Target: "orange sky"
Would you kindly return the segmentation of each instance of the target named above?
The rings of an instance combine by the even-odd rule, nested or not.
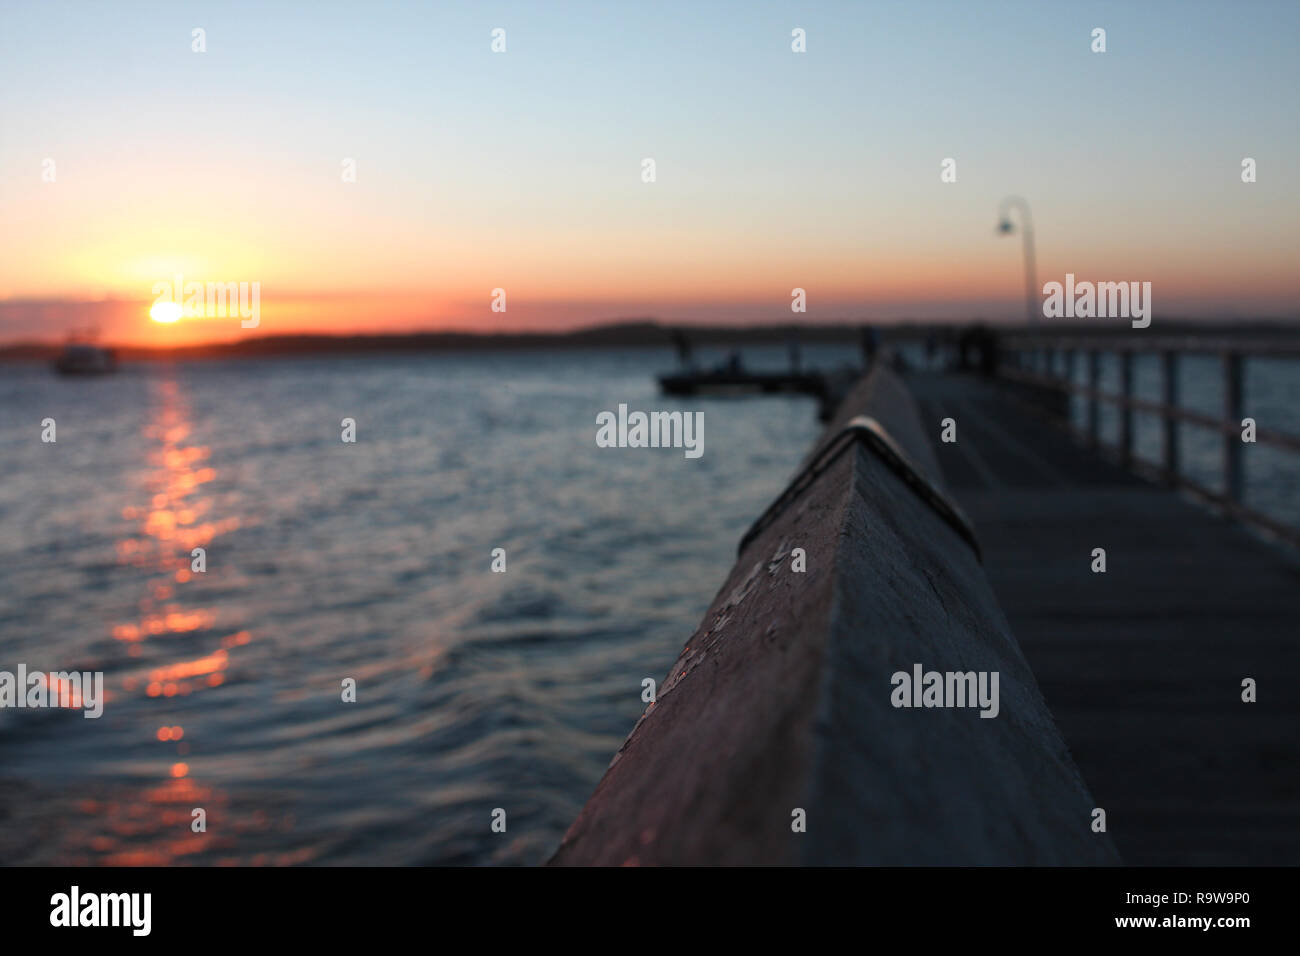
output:
[[[1114,50],[1092,54],[1087,30],[1049,5],[944,8],[951,29],[936,34],[930,16],[907,5],[869,12],[853,4],[803,10],[814,45],[793,54],[786,13],[756,8],[739,18],[683,5],[674,18],[639,9],[509,8],[510,52],[495,56],[472,6],[442,13],[434,44],[416,6],[370,22],[328,7],[305,17],[275,5],[236,6],[212,22],[206,51],[191,50],[190,21],[131,5],[90,6],[72,20],[38,4],[0,8],[0,92],[0,145],[0,341],[61,338],[70,327],[95,325],[107,341],[158,345],[296,332],[348,333],[421,328],[491,331],[568,328],[633,316],[708,323],[1020,317],[1025,299],[1019,236],[995,236],[997,205],[1010,192],[1027,196],[1034,210],[1039,285],[1072,272],[1081,279],[1151,281],[1157,327],[1161,316],[1296,317],[1300,250],[1300,137],[1291,100],[1300,75],[1285,29],[1213,9],[1153,4],[1108,14]],[[260,284],[260,326],[215,317],[149,322],[152,288],[180,273],[186,281]],[[1242,156],[1257,158],[1257,182],[1240,181]],[[807,313],[790,312],[793,288],[807,290]],[[940,181],[943,158],[956,158],[957,182]],[[506,289],[507,311],[490,310],[495,288]],[[644,158],[656,160],[655,181],[642,179]],[[1178,17],[1178,43],[1167,40],[1168,17]]]

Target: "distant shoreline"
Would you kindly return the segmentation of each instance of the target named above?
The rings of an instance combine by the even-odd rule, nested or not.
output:
[[[591,348],[674,347],[676,333],[683,333],[692,347],[727,346],[786,345],[796,333],[800,344],[857,343],[868,323],[800,324],[772,324],[741,326],[670,325],[651,320],[597,325],[565,332],[507,333],[427,332],[355,335],[267,335],[233,341],[174,347],[112,346],[122,361],[217,360],[231,358],[368,355],[390,353],[531,350],[561,350]],[[1256,320],[1233,322],[1165,319],[1159,323],[1158,334],[1193,333],[1199,335],[1295,335],[1300,329],[1300,321]],[[941,338],[955,335],[963,328],[980,322],[992,328],[1023,333],[1025,326],[975,319],[968,322],[901,322],[872,324],[886,341],[892,338],[918,339],[932,332]],[[19,342],[0,347],[0,361],[49,361],[60,353],[62,344],[49,342]],[[1095,321],[1086,323],[1044,323],[1038,330],[1045,333],[1085,332],[1094,336],[1146,334],[1120,326]]]

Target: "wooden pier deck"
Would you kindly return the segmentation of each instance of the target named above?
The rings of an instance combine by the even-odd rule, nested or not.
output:
[[[906,378],[928,426],[948,490],[975,525],[991,585],[1093,797],[1107,813],[1108,829],[1124,862],[1131,865],[1234,864],[1300,864],[1300,568],[1243,528],[1111,464],[997,386],[974,376],[913,373]],[[957,423],[957,443],[939,442],[940,420],[951,416]],[[1242,702],[1242,679],[1257,681],[1258,703]],[[1093,573],[1091,552],[1106,549],[1107,573]]]
[[[880,362],[852,390],[790,484],[740,541],[736,565],[554,856],[554,864],[1103,865],[1121,862],[1109,837],[1090,828],[1095,801],[1068,750],[992,590],[966,524],[932,480],[939,470],[915,401],[898,377]],[[920,668],[940,674],[999,675],[998,713],[972,711],[969,700],[899,701],[896,681]]]

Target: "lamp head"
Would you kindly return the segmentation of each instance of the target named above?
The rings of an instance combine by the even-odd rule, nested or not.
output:
[[[999,223],[997,229],[998,232],[1005,235],[1010,234],[1014,231],[1014,226],[1010,219],[1004,218]]]

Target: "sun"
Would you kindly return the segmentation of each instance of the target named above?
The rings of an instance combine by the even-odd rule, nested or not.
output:
[[[180,304],[172,301],[160,301],[151,306],[150,315],[153,321],[161,323],[174,323],[182,317],[183,310]]]

